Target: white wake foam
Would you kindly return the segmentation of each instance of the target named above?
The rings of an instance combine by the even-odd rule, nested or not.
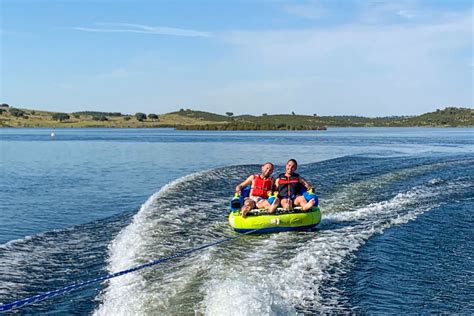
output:
[[[133,218],[132,222],[119,233],[109,246],[108,270],[110,274],[144,263],[140,259],[145,250],[146,245],[157,220],[157,216],[153,216],[158,211],[157,199],[164,196],[181,183],[191,181],[201,176],[203,172],[194,173],[178,179],[166,185],[148,199]],[[145,294],[146,283],[140,273],[133,273],[109,280],[106,289],[99,298],[101,301],[99,308],[93,313],[96,315],[125,315],[140,314],[142,310],[143,304],[146,299]]]
[[[308,240],[295,244],[291,233],[276,234],[253,250],[246,261],[231,269],[221,266],[212,267],[216,277],[205,285],[206,298],[203,304],[205,313],[209,315],[251,315],[294,314],[295,307],[305,312],[335,312],[339,308],[343,309],[340,290],[334,286],[337,280],[350,270],[350,259],[354,257],[357,250],[373,235],[383,233],[386,228],[405,223],[416,218],[420,214],[434,208],[433,204],[427,204],[422,207],[412,207],[411,211],[406,211],[407,207],[414,206],[419,199],[427,199],[435,193],[427,187],[421,186],[404,193],[400,193],[390,200],[373,204],[351,211],[326,214],[323,225],[348,222],[351,223],[341,228],[321,230],[313,234]],[[273,256],[274,264],[268,262],[268,256]],[[259,265],[259,261],[266,262],[266,266]],[[276,248],[280,250],[280,255],[274,253]],[[289,251],[288,247],[296,248]]]
[[[392,226],[404,224],[436,206],[433,197],[439,194],[439,178],[398,194],[389,200],[362,206],[350,210],[325,213],[319,231],[299,234],[285,233],[242,239],[240,245],[233,244],[220,250],[235,251],[230,255],[221,255],[218,248],[213,248],[178,263],[155,284],[143,278],[140,273],[135,273],[112,280],[102,295],[102,303],[95,314],[102,315],[149,314],[195,310],[196,314],[219,315],[270,315],[295,314],[296,310],[306,312],[336,312],[344,309],[344,297],[337,285],[337,281],[351,269],[351,260],[359,249],[375,234],[380,234]],[[131,224],[122,231],[110,245],[109,271],[114,272],[141,263],[142,253],[150,250],[150,245],[159,242],[168,232],[156,233],[159,222],[178,215],[171,212],[184,213],[183,209],[177,208],[167,214],[155,214],[159,208],[156,204],[158,197],[164,196],[178,184],[202,175],[194,174],[171,183],[150,198],[135,216]],[[445,183],[442,190],[449,191],[460,183]],[[243,246],[248,239],[249,243],[244,252]],[[155,258],[160,256],[159,247],[156,254]]]

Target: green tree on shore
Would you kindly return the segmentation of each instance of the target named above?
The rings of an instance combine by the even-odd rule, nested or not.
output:
[[[25,114],[26,113],[22,110],[14,108],[10,108],[9,111],[10,114],[15,117],[23,117]]]
[[[70,119],[70,116],[66,113],[55,113],[52,115],[52,119],[57,121],[62,122],[62,121]]]
[[[135,114],[136,119],[141,122],[142,121],[146,119],[147,117],[148,116],[144,113],[138,112]]]

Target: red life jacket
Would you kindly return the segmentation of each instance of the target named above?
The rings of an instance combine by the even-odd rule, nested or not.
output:
[[[268,178],[264,179],[259,175],[254,175],[254,178],[250,192],[251,197],[252,196],[259,196],[265,198],[269,197],[268,196],[268,191],[272,190],[273,179],[272,178]]]

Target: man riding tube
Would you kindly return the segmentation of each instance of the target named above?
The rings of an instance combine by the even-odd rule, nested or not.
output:
[[[274,187],[274,180],[271,176],[274,169],[274,164],[267,162],[262,165],[260,174],[252,175],[235,187],[236,195],[240,196],[242,188],[251,185],[249,197],[246,197],[241,208],[241,213],[243,217],[246,217],[247,213],[254,208],[265,209],[270,213],[274,213],[279,204],[279,199],[273,195]]]
[[[278,191],[278,196],[280,199],[281,206],[286,209],[292,210],[294,206],[300,206],[303,211],[308,211],[316,204],[316,197],[313,192],[313,188],[311,184],[295,172],[297,168],[297,163],[295,159],[289,159],[285,167],[285,173],[280,174],[277,178],[275,184]],[[308,201],[303,194],[302,196],[303,186],[309,194],[304,194],[310,197]]]

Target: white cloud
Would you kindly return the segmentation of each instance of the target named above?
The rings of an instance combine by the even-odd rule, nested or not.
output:
[[[122,66],[92,79],[93,86],[100,79],[101,92],[92,99],[106,104],[114,96],[114,91],[132,91],[133,93],[122,95],[116,104],[146,104],[151,108],[142,111],[166,112],[181,107],[192,108],[215,112],[226,112],[259,114],[264,113],[299,113],[327,115],[335,114],[382,115],[419,114],[447,104],[469,105],[465,92],[470,85],[463,79],[458,67],[461,61],[454,61],[448,56],[472,42],[471,14],[455,21],[433,24],[402,26],[348,25],[326,29],[315,28],[274,31],[238,31],[216,34],[230,44],[234,54],[205,65],[180,65],[152,53],[138,56]]]
[[[420,13],[415,11],[405,10],[399,10],[397,13],[398,15],[407,19],[412,19],[416,18],[420,16]]]
[[[416,5],[417,7],[417,2],[408,0],[400,0],[398,1],[390,1],[386,2],[382,1],[367,1],[361,2],[361,6],[360,10],[359,21],[363,23],[386,23],[391,20],[395,18],[412,19],[418,16]]]
[[[122,23],[95,23],[96,27],[93,28],[89,27],[73,27],[74,30],[82,31],[87,32],[100,32],[105,33],[109,32],[124,33],[139,33],[161,35],[179,36],[190,37],[213,37],[212,33],[187,29],[174,28],[168,27],[162,27],[142,25],[138,24]]]
[[[389,64],[405,62],[404,58],[424,56],[428,58],[433,58],[432,54],[441,51],[449,51],[469,44],[472,40],[472,21],[473,17],[472,13],[458,20],[436,24],[401,26],[388,26],[348,25],[327,29],[316,28],[272,31],[238,31],[226,33],[224,38],[227,42],[236,46],[244,55],[251,56],[257,61],[268,64],[303,63],[307,65],[319,63],[322,59],[329,58],[334,54],[338,57],[345,55],[349,58],[359,57],[364,59],[368,62],[375,60]]]
[[[225,40],[235,46],[237,54],[235,64],[241,64],[258,74],[258,78],[245,82],[239,81],[223,84],[215,89],[215,100],[227,100],[231,103],[248,105],[247,111],[252,112],[258,104],[264,112],[271,112],[271,108],[284,108],[285,104],[294,108],[296,112],[315,105],[326,106],[328,112],[343,114],[352,106],[356,108],[355,114],[377,115],[392,114],[412,114],[421,113],[446,102],[461,104],[469,103],[469,89],[472,85],[472,77],[464,70],[466,66],[459,54],[467,54],[472,44],[472,11],[454,20],[436,23],[409,25],[377,25],[355,24],[329,28],[319,28],[270,31],[237,31],[226,34]]]

